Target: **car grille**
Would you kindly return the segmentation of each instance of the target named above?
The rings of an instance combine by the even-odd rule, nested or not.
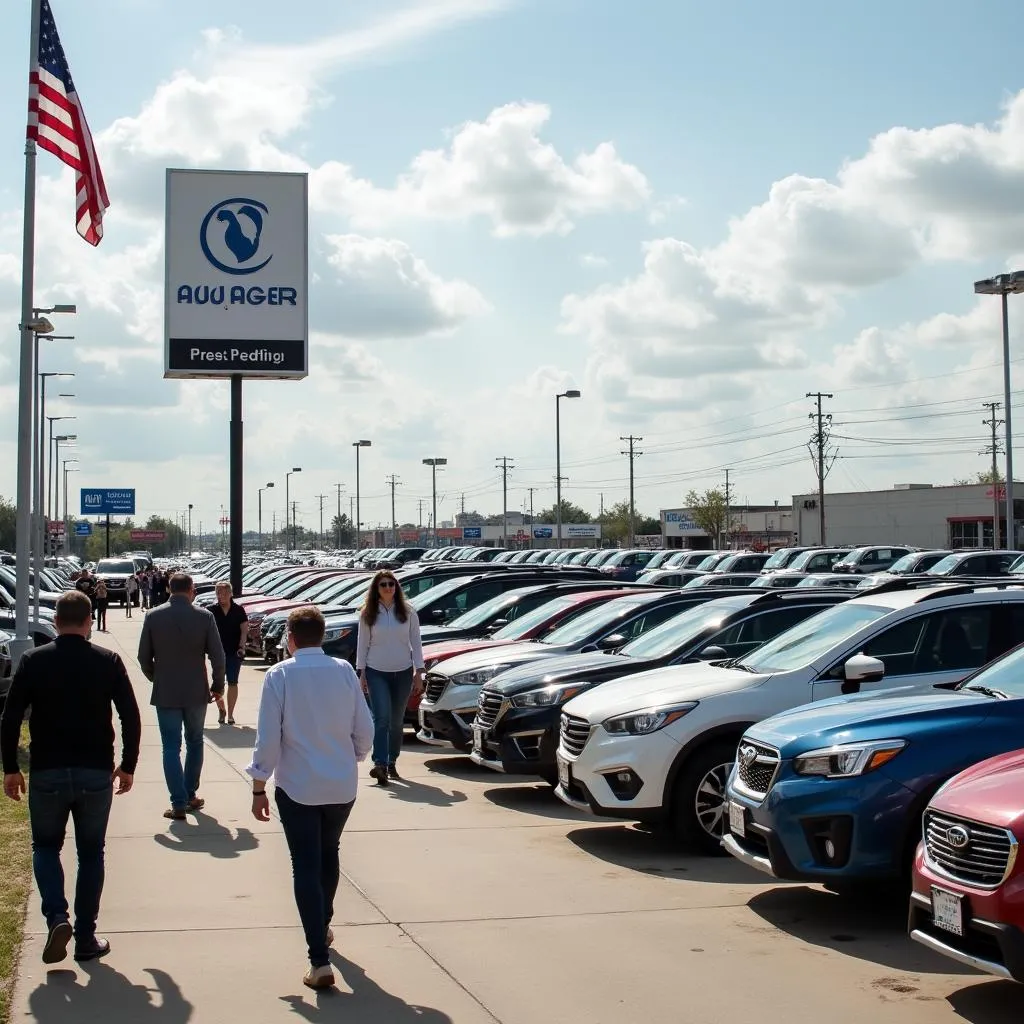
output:
[[[757,743],[742,741],[737,752],[737,777],[744,789],[753,796],[762,797],[767,794],[775,780],[780,761],[779,753],[771,748]]]
[[[431,703],[435,703],[440,699],[448,685],[448,680],[446,676],[430,673],[427,677],[424,695],[425,699]]]
[[[1004,829],[929,810],[925,813],[924,836],[926,850],[929,860],[944,873],[962,882],[983,887],[994,888],[1002,883],[1012,867],[1018,845],[1012,833]]]
[[[560,736],[561,745],[570,756],[578,757],[585,747],[591,731],[591,725],[587,720],[562,713],[561,719]]]
[[[503,703],[503,699],[500,693],[481,689],[478,700],[478,709],[475,721],[482,729],[490,729],[495,723],[500,715]]]

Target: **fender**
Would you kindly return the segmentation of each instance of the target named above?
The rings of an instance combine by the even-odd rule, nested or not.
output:
[[[694,737],[682,747],[676,756],[667,775],[662,800],[662,806],[667,807],[678,776],[694,753],[709,744],[731,738],[735,738],[737,745],[743,734],[757,722],[752,721],[721,724],[707,730]]]

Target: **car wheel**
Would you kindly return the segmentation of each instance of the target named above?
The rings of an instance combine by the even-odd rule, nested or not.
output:
[[[735,743],[719,742],[702,749],[692,756],[681,772],[674,789],[671,810],[673,830],[678,838],[701,852],[722,855],[721,841],[727,826],[727,807],[726,784],[734,762]]]

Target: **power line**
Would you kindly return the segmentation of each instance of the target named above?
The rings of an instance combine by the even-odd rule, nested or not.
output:
[[[635,512],[634,465],[635,459],[644,453],[635,450],[635,443],[640,442],[643,438],[630,435],[625,437],[620,436],[619,440],[628,442],[628,450],[619,453],[623,455],[628,455],[629,461],[629,524],[628,535],[630,548],[635,547]]]

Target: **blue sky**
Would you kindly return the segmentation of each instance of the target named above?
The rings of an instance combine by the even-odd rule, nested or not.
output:
[[[465,490],[467,508],[500,509],[499,454],[516,457],[509,504],[519,508],[530,485],[538,505],[553,500],[553,397],[558,387],[579,386],[585,394],[564,416],[565,495],[593,511],[626,495],[619,434],[643,434],[645,454],[637,465],[638,505],[647,512],[679,504],[687,489],[719,485],[729,464],[741,494],[753,501],[783,500],[814,485],[806,453],[805,390],[832,390],[837,421],[873,421],[845,429],[830,487],[945,481],[980,469],[980,402],[1000,391],[995,309],[971,295],[972,279],[1007,268],[1024,250],[1017,229],[1024,203],[1024,106],[1007,116],[1024,84],[1012,31],[1017,10],[1007,2],[828,5],[587,0],[359,0],[292,4],[190,0],[51,0],[107,174],[113,204],[98,253],[73,237],[70,183],[50,156],[40,157],[45,236],[37,259],[40,290],[53,301],[74,292],[79,354],[46,353],[44,368],[74,367],[82,484],[136,486],[145,512],[226,504],[226,396],[222,384],[163,382],[158,361],[163,166],[307,167],[325,190],[313,213],[313,366],[308,382],[247,385],[247,490],[301,463],[300,520],[313,525],[316,494],[354,485],[350,440],[375,439],[363,465],[366,521],[388,518],[383,477],[400,474],[399,519],[411,520],[430,487],[422,456],[447,455],[442,519]],[[27,0],[6,5],[0,23],[0,132],[10,156],[0,164],[0,308],[15,325],[27,44]],[[0,438],[13,437],[15,333],[0,348]],[[0,443],[0,493],[13,493],[13,445]],[[429,150],[444,158],[409,187],[395,186]],[[930,420],[900,418],[909,405],[940,414]]]

